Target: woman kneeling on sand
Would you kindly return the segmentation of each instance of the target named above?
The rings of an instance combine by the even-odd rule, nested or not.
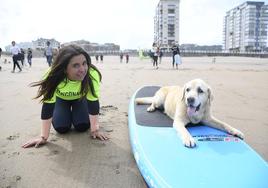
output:
[[[108,138],[104,133],[99,131],[98,115],[99,113],[99,86],[101,79],[101,74],[95,66],[91,64],[90,56],[81,48],[75,45],[70,45],[61,49],[51,68],[45,75],[43,80],[31,84],[32,87],[39,86],[39,89],[36,98],[42,97],[41,101],[43,102],[41,114],[42,123],[41,136],[37,138],[32,139],[25,143],[22,147],[25,148],[33,146],[37,147],[41,144],[45,144],[49,136],[51,126],[51,122],[55,130],[59,133],[65,133],[69,131],[73,125],[75,129],[80,132],[84,132],[90,128],[91,137],[103,140],[107,140]]]

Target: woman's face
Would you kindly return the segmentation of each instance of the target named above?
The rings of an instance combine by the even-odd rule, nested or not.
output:
[[[76,81],[82,81],[86,75],[87,73],[88,67],[86,59],[84,55],[82,54],[72,57],[68,65],[67,64],[67,69],[66,71],[68,79]]]

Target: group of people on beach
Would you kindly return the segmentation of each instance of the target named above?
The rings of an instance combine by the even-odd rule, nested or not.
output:
[[[153,66],[154,68],[155,66],[157,70],[159,68],[158,64],[161,64],[163,53],[159,46],[155,43],[153,43],[152,48],[150,51],[150,57],[152,58]],[[176,69],[178,69],[178,65],[181,64],[180,51],[178,46],[177,45],[173,45],[172,49],[171,47],[172,53],[172,65],[174,69],[176,65]]]
[[[22,71],[22,67],[26,66],[26,64],[24,64],[25,58],[25,53],[24,49],[19,47],[14,40],[11,43],[10,52],[12,56],[13,64],[13,68],[11,72],[14,73],[15,73],[16,66],[19,70],[20,73]],[[53,59],[57,54],[53,48],[51,46],[49,41],[48,40],[46,44],[47,46],[44,51],[44,56],[45,56],[49,67],[52,65]],[[27,51],[27,61],[29,65],[30,68],[32,65],[33,52],[31,48],[28,48]],[[21,66],[20,64],[19,62],[21,62]]]
[[[120,59],[120,63],[124,62],[123,61],[124,55],[122,52],[119,54]],[[125,54],[126,62],[127,63],[129,63],[129,54],[127,53]]]
[[[102,63],[103,63],[104,55],[102,54],[98,55],[98,54],[95,55],[96,63],[98,63],[99,61],[99,56],[100,58],[100,62]]]
[[[19,70],[20,73],[22,70],[22,69],[19,63],[20,60],[22,67],[26,64],[24,64],[25,57],[25,53],[23,49],[18,47],[19,46],[17,46],[15,41],[12,41],[11,43],[12,45],[10,49],[10,51],[12,55],[13,64],[13,68],[11,72],[14,73],[17,66]],[[29,48],[28,47],[27,54],[27,61],[30,67],[32,66],[32,50]]]

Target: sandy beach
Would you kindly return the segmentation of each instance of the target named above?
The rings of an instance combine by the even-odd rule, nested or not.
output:
[[[142,188],[146,187],[134,160],[130,146],[127,121],[128,115],[128,103],[133,93],[139,88],[145,85],[182,85],[193,78],[201,78],[211,85],[214,98],[212,105],[212,111],[215,116],[245,133],[245,141],[268,162],[268,93],[268,59],[237,57],[216,57],[216,63],[212,63],[212,57],[183,57],[179,70],[172,69],[170,56],[163,58],[158,70],[154,69],[150,60],[140,60],[136,57],[130,57],[130,63],[120,63],[119,57],[105,55],[103,63],[96,63],[93,57],[92,62],[99,68],[103,76],[100,102],[101,106],[100,127],[109,134],[110,140],[105,142],[91,139],[88,133],[78,133],[73,131],[65,135],[59,135],[52,129],[47,145],[40,148],[22,149],[21,145],[27,140],[40,134],[41,123],[40,116],[41,105],[38,100],[32,100],[38,89],[29,87],[29,83],[39,80],[44,72],[48,67],[45,58],[33,58],[33,67],[24,67],[22,73],[11,73],[13,64],[3,64],[2,61],[6,58],[11,61],[10,57],[1,56],[2,71],[0,71],[0,128],[0,187],[45,188],[100,188],[104,187],[115,188]]]

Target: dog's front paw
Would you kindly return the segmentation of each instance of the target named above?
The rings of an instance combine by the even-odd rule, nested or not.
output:
[[[153,107],[152,105],[147,108],[147,112],[151,112],[155,111],[154,105]]]
[[[193,137],[189,135],[189,136],[182,137],[182,141],[185,147],[192,148],[196,146],[196,145],[195,141]]]

